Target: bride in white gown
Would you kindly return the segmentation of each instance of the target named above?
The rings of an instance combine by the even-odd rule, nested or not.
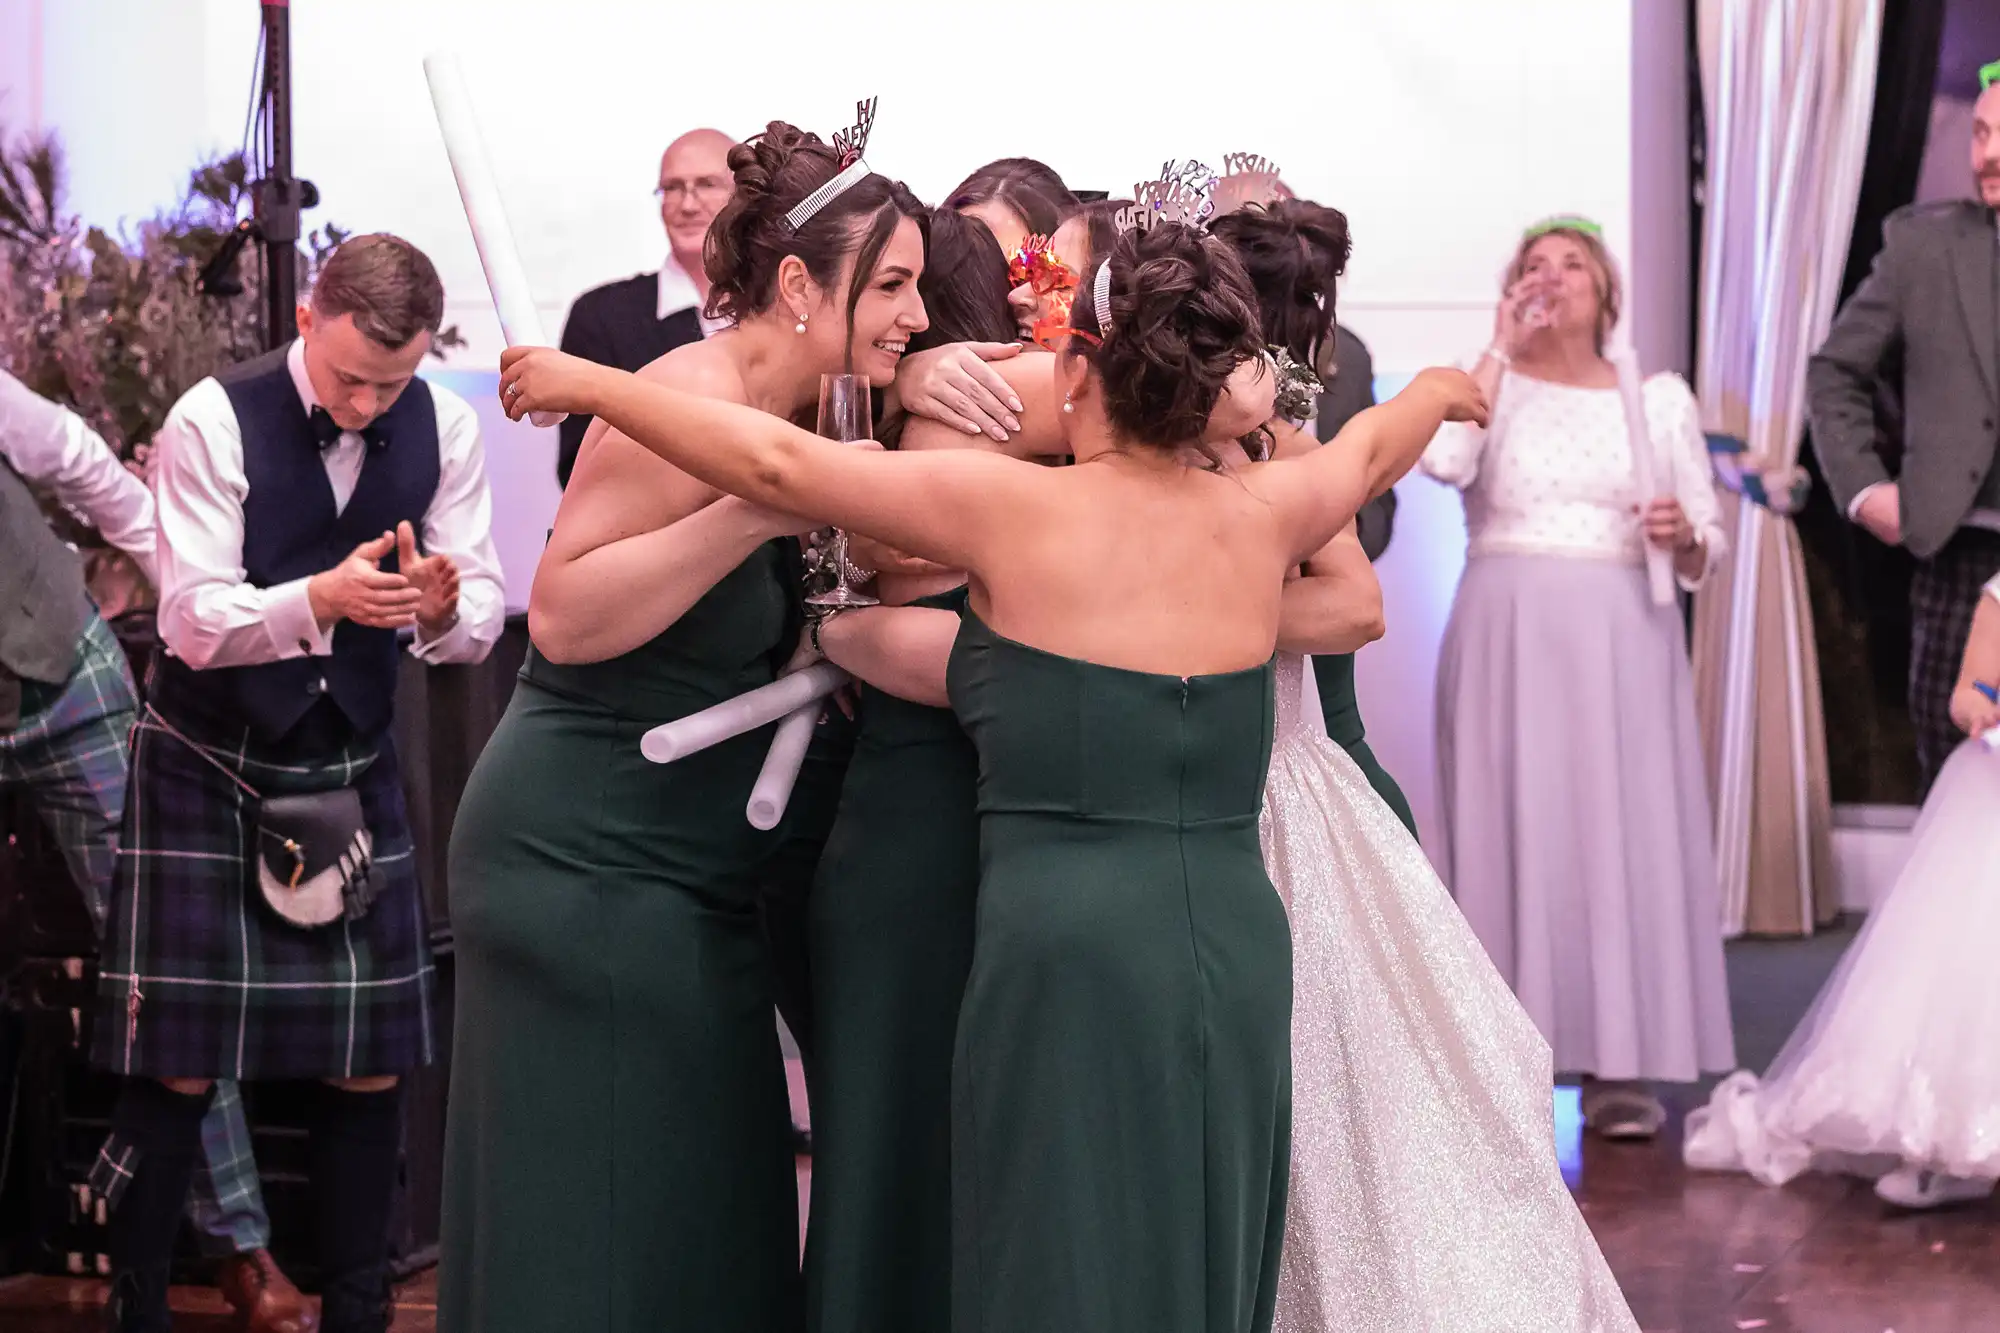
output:
[[[1485,954],[1421,850],[1342,748],[1327,738],[1306,661],[1288,652],[1279,657],[1277,723],[1261,827],[1266,865],[1291,914],[1294,962],[1292,1168],[1275,1332],[1287,1333],[1636,1333],[1638,1326],[1560,1174],[1554,1138],[1550,1049]]]
[[[1281,613],[1275,734],[1261,821],[1264,861],[1289,910],[1294,950],[1292,1161],[1274,1333],[1637,1333],[1638,1326],[1559,1173],[1553,1121],[1551,1053],[1409,833],[1342,746],[1329,739],[1304,651],[1349,653],[1381,632],[1379,587],[1352,528],[1299,570]],[[1297,365],[1318,365],[1334,334],[1336,284],[1350,250],[1344,216],[1320,205],[1295,201],[1231,212],[1212,226],[1237,251],[1258,292],[1267,340]],[[1282,374],[1269,456],[1290,457],[1323,446],[1289,420],[1310,412],[1318,391]]]

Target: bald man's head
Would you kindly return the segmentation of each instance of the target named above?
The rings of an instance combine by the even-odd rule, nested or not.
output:
[[[703,128],[684,133],[670,144],[661,158],[658,183],[662,219],[674,257],[701,284],[701,252],[708,225],[733,193],[733,182],[726,158],[735,141],[718,130]]]

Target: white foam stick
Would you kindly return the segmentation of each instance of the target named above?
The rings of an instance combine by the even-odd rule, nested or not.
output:
[[[827,663],[820,663],[690,715],[652,728],[641,739],[643,757],[654,763],[667,763],[765,726],[830,695],[848,678],[845,673]]]
[[[824,704],[817,701],[790,714],[780,722],[746,808],[747,821],[755,828],[767,831],[776,827],[782,818],[817,726]]]
[[[510,346],[547,346],[521,261],[455,54],[435,51],[423,61],[439,126],[505,339]],[[544,427],[558,424],[567,413],[531,412],[533,424]]]
[[[1982,744],[1990,751],[2000,750],[2000,726],[1995,726],[1985,731],[1979,738]]]
[[[1621,343],[1610,348],[1607,357],[1616,369],[1625,410],[1633,457],[1635,482],[1643,505],[1656,498],[1672,498],[1671,485],[1663,487],[1656,468],[1656,454],[1643,403],[1643,384],[1635,353],[1630,346]],[[1678,602],[1671,555],[1641,535],[1652,601],[1658,606],[1672,606]]]

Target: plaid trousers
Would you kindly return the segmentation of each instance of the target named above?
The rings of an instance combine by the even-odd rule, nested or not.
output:
[[[1983,585],[2000,570],[2000,533],[1963,527],[1932,560],[1918,562],[1911,584],[1912,644],[1908,703],[1917,738],[1922,799],[1947,759],[1964,738],[1950,717],[1950,703],[1968,640],[1974,611]]]
[[[22,680],[21,721],[14,731],[0,735],[0,786],[25,788],[61,850],[99,928],[105,919],[128,775],[128,735],[136,713],[136,699],[122,648],[102,618],[92,618],[80,643],[76,667],[60,686]]]
[[[105,621],[93,615],[80,642],[77,663],[70,677],[59,686],[23,680],[20,725],[0,737],[0,787],[23,787],[60,847],[101,935],[116,856],[129,771],[127,742],[137,705],[124,651]],[[189,1211],[206,1252],[219,1256],[268,1247],[269,1228],[239,1092],[234,1083],[223,1083],[202,1126],[204,1152],[191,1195]],[[100,1193],[113,1193],[97,1182],[104,1158],[90,1179]]]

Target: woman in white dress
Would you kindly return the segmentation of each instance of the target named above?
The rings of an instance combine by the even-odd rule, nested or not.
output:
[[[1628,353],[1606,351],[1621,303],[1618,274],[1592,223],[1567,216],[1529,229],[1509,267],[1493,343],[1473,371],[1494,405],[1490,429],[1443,429],[1422,461],[1426,473],[1463,491],[1470,550],[1441,650],[1437,688],[1441,872],[1466,918],[1553,1048],[1556,1070],[1586,1076],[1586,1122],[1607,1137],[1647,1137],[1666,1115],[1645,1081],[1687,1082],[1734,1066],[1707,788],[1680,612],[1649,597],[1646,546],[1669,553],[1681,588],[1694,589],[1723,549],[1718,509],[1693,395],[1677,375],[1640,378]],[[1655,492],[1641,495],[1632,422],[1642,422]]]
[[[1285,590],[1280,624],[1274,740],[1260,825],[1266,870],[1288,906],[1293,948],[1292,1153],[1274,1333],[1634,1333],[1636,1324],[1560,1174],[1553,1129],[1550,1050],[1461,917],[1419,846],[1347,751],[1328,736],[1305,652],[1349,652],[1382,633],[1382,594],[1352,528],[1307,562]],[[1306,202],[1234,213],[1214,229],[1238,251],[1257,291],[1266,341],[1299,365],[1312,365],[1333,331],[1335,284],[1348,259],[1347,222],[1338,212]],[[1290,458],[1319,446],[1288,420],[1267,424],[1275,455]],[[1310,410],[1311,395],[1280,392],[1279,412]]]
[[[1952,704],[1952,718],[1970,736],[1946,762],[1915,826],[1912,855],[1888,897],[1874,911],[1801,1024],[1761,1081],[1749,1071],[1732,1074],[1688,1120],[1683,1159],[1697,1169],[1744,1171],[1766,1184],[1780,1185],[1811,1169],[1877,1176],[1876,1193],[1889,1203],[1915,1209],[1980,1199],[1992,1194],[2000,1168],[2000,975],[2000,755],[1979,740],[2000,725],[2000,707],[1988,692],[2000,681],[2000,576],[1983,588]]]

